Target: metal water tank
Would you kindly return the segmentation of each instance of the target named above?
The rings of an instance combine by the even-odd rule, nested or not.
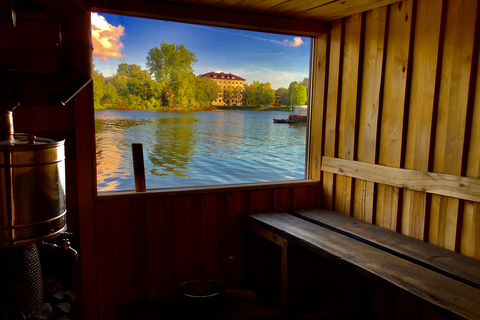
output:
[[[14,134],[13,129],[12,111],[0,113],[0,247],[23,246],[52,238],[66,230],[65,159],[64,140],[56,140],[48,138],[41,138],[28,134]]]

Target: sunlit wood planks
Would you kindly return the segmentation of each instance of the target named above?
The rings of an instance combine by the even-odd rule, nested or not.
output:
[[[430,165],[432,158],[431,146],[434,140],[432,133],[435,127],[436,113],[438,102],[438,93],[441,53],[442,18],[444,9],[443,0],[429,1],[416,1],[416,22],[413,45],[414,47],[409,109],[405,156],[405,168],[414,170],[431,171]],[[425,239],[425,232],[427,208],[429,205],[426,193],[409,190],[404,190],[401,232],[421,240]]]
[[[363,65],[363,69],[361,82],[362,86],[359,116],[358,135],[357,160],[368,163],[376,163],[378,154],[377,142],[379,129],[379,114],[381,107],[382,86],[384,71],[386,23],[388,8],[383,7],[369,11],[365,15],[365,25]],[[375,184],[365,180],[355,180],[355,188],[353,216],[364,221],[374,223]]]
[[[342,79],[341,83],[342,89],[340,95],[340,109],[338,131],[338,158],[353,160],[356,155],[356,142],[357,134],[356,130],[357,120],[357,112],[359,100],[358,94],[360,69],[360,63],[363,34],[363,14],[356,14],[345,19],[344,44],[343,48]],[[351,215],[352,191],[352,179],[349,177],[337,176],[335,191],[335,210],[346,215]]]
[[[343,21],[337,20],[332,23],[330,34],[330,51],[327,96],[326,108],[325,129],[324,155],[336,158],[337,154],[338,124],[341,89],[341,84],[343,56],[343,30],[344,26]],[[324,196],[323,203],[326,208],[333,209],[334,204],[333,201],[334,197],[335,179],[334,175],[327,173],[323,175]]]
[[[361,162],[328,157],[323,157],[322,170],[337,174],[365,180],[409,190],[414,190],[465,200],[480,202],[480,179],[444,174],[391,167]]]
[[[479,2],[475,0],[452,1],[448,0],[401,1],[400,2],[364,13],[363,44],[359,53],[362,72],[357,84],[358,90],[352,90],[345,80],[345,51],[351,44],[346,35],[346,17],[332,22],[329,62],[323,156],[344,158],[342,114],[357,115],[355,125],[359,128],[354,139],[356,154],[352,160],[402,169],[411,169],[428,173],[444,173],[463,181],[464,177],[479,178],[479,123],[477,110],[479,101],[479,27]],[[345,208],[353,208],[350,215],[434,244],[479,258],[480,240],[478,199],[470,199],[469,190],[461,187],[453,194],[439,195],[419,190],[379,183],[379,179],[368,180],[356,177],[351,196],[337,194],[342,180],[338,175],[327,171],[321,174],[324,187],[323,207],[346,213]],[[353,101],[359,93],[360,106],[345,101]]]
[[[328,64],[328,35],[326,34],[315,39],[314,44],[314,53],[312,66],[313,72],[313,82],[312,80],[313,95],[311,95],[312,100],[310,114],[311,116],[309,142],[309,178],[319,180],[321,179],[321,160],[324,141],[324,133],[326,106],[326,89]]]
[[[439,90],[439,100],[435,142],[433,171],[455,175],[463,175],[465,170],[463,166],[464,160],[465,144],[468,138],[465,131],[467,122],[469,94],[473,59],[474,39],[478,5],[476,1],[448,1],[443,54],[441,82]],[[429,230],[429,241],[453,250],[457,247],[457,238],[458,216],[461,205],[460,200],[434,196],[432,196],[431,215]]]
[[[480,259],[480,203],[465,200],[463,212],[462,227],[460,237],[460,252],[472,257]],[[466,176],[474,178],[480,178],[480,71],[480,63],[479,50],[477,49],[476,57],[477,61],[477,75],[471,126],[469,151],[468,158]],[[477,39],[479,36],[477,26]]]

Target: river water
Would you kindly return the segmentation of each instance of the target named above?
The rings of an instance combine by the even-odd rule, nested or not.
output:
[[[175,187],[232,184],[300,179],[304,178],[305,168],[306,124],[283,124],[273,123],[273,118],[288,118],[288,112],[272,111],[206,111],[184,112],[130,111],[101,110],[95,112],[95,120],[98,191],[135,190],[131,149],[131,143],[143,143],[143,148],[147,189],[171,188]]]

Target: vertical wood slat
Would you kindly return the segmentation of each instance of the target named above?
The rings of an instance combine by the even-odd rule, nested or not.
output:
[[[202,278],[204,274],[202,257],[203,251],[201,229],[201,218],[200,197],[196,195],[191,196],[183,196],[175,197],[173,206],[174,218],[175,248],[175,255],[177,278],[180,283],[189,280]]]
[[[114,294],[115,298],[115,305],[121,305],[126,303],[135,301],[135,288],[136,276],[134,268],[133,249],[133,239],[132,220],[133,216],[131,200],[127,200],[115,201],[110,208],[112,217],[113,249],[114,270],[115,290]]]
[[[307,187],[303,186],[301,187],[297,187],[293,188],[292,193],[292,204],[293,208],[299,208],[306,207],[307,205]]]
[[[93,142],[93,109],[88,107],[93,100],[93,84],[89,83],[75,98],[75,115],[76,127],[85,128],[85,131],[91,134],[76,134],[75,141],[77,150],[76,155],[77,180],[78,188],[79,228],[83,236],[80,237],[81,271],[82,269],[82,289],[83,315],[85,319],[98,319],[98,307],[97,302],[99,298],[98,291],[97,274],[96,247],[98,239],[96,237],[96,217],[93,198],[95,188],[94,184],[96,181],[95,177],[96,171],[94,166],[95,162],[94,158],[95,154],[92,150]]]
[[[341,77],[343,50],[343,20],[337,20],[332,23],[330,33],[330,44],[328,84],[325,125],[325,136],[324,151],[324,156],[337,157],[337,134],[338,112],[341,89]],[[332,173],[324,173],[323,181],[324,195],[323,203],[326,209],[334,209],[334,199],[335,177]]]
[[[273,208],[274,210],[283,211],[287,210],[292,208],[292,188],[280,188],[282,189],[278,189],[274,190]]]
[[[404,129],[407,89],[411,32],[412,28],[413,0],[406,0],[390,6],[387,52],[385,71],[385,76],[382,109],[382,113],[380,137],[379,164],[395,167],[401,167],[402,162],[404,135]],[[399,198],[400,188],[380,185],[378,186],[377,207],[376,224],[391,230],[397,230],[397,221],[399,213],[400,200]]]
[[[480,47],[478,40],[477,41],[477,57],[476,55],[477,63],[476,73],[477,72],[475,93],[473,110],[472,115],[472,122],[470,136],[470,142],[466,175],[469,177],[480,178],[480,51],[478,47]],[[465,201],[460,242],[460,252],[471,257],[480,259],[480,203]],[[480,36],[478,29],[480,23],[477,19],[477,29],[476,39]]]
[[[250,210],[271,210],[273,207],[273,191],[271,190],[256,190],[250,192]]]
[[[326,87],[328,72],[328,53],[327,51],[329,47],[328,42],[328,34],[326,34],[317,38],[314,43],[315,47],[315,54],[313,62],[313,70],[314,74],[313,79],[313,99],[311,104],[312,108],[311,113],[309,152],[309,179],[322,180],[321,161],[323,155],[324,125],[326,106]]]
[[[373,164],[376,163],[377,155],[378,151],[377,146],[379,115],[381,107],[381,92],[384,72],[385,40],[385,33],[388,7],[383,7],[367,12],[365,17],[363,72],[361,99],[360,105],[358,141],[357,160]],[[375,184],[371,182],[357,179],[355,183],[354,205],[353,214],[354,217],[373,224],[374,216]]]
[[[147,250],[147,223],[146,200],[141,198],[132,200],[132,215],[131,213],[132,221],[132,250],[133,266],[135,274],[135,281],[134,286],[135,294],[134,296],[136,300],[142,300],[148,298],[148,267],[147,263],[148,259]]]
[[[225,271],[223,265],[227,264],[227,252],[228,244],[226,234],[228,217],[226,216],[227,204],[226,194],[212,194],[210,195],[205,195],[201,197],[201,221],[202,245],[204,277],[218,281],[223,281],[223,274]]]
[[[357,134],[356,130],[357,120],[358,96],[360,83],[359,78],[361,69],[360,62],[362,45],[363,23],[363,14],[359,13],[349,17],[345,18],[344,44],[343,51],[342,78],[341,84],[342,86],[340,102],[340,119],[338,129],[338,157],[343,159],[354,160],[355,156],[356,140]],[[352,178],[339,175],[336,175],[335,196],[335,210],[346,215],[351,215],[351,210],[353,198],[352,189]]]
[[[437,106],[437,97],[439,66],[441,60],[440,51],[442,28],[443,0],[427,1],[417,1],[416,18],[413,47],[414,45],[412,72],[412,81],[410,97],[409,119],[407,135],[405,165],[406,169],[430,171],[429,167],[432,141],[432,130],[435,125],[435,110]],[[423,240],[425,236],[425,229],[427,214],[427,194],[423,192],[404,190],[401,233]]]
[[[97,275],[97,285],[98,299],[95,304],[98,305],[98,319],[115,320],[116,294],[114,256],[113,221],[112,214],[115,203],[103,202],[96,204],[95,211],[95,234],[96,246],[95,250],[97,266],[96,265]]]
[[[229,284],[234,288],[243,283],[244,256],[243,249],[243,238],[242,213],[249,209],[249,192],[235,192],[227,194],[227,206],[228,228],[227,238],[228,244],[228,255],[234,258],[232,265]]]
[[[464,170],[463,165],[464,161],[463,157],[466,135],[467,110],[469,98],[474,46],[475,24],[477,13],[477,2],[468,0],[448,1],[443,53],[441,83],[439,90],[439,102],[436,133],[433,171],[455,175],[462,175]],[[429,242],[442,246],[451,250],[455,250],[457,243],[458,216],[461,205],[460,200],[446,197],[432,196],[431,212],[429,230]]]
[[[147,266],[148,288],[148,298],[156,300],[171,298],[172,294],[176,292],[177,284],[175,253],[175,245],[174,224],[173,197],[164,197],[162,198],[147,199],[146,204],[146,218],[147,248]]]

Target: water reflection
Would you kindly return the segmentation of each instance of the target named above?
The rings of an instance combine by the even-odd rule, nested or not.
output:
[[[97,111],[95,116],[98,186],[98,191],[125,190],[134,190],[134,185],[131,155],[131,143],[143,143],[147,189],[192,186],[227,184],[295,179],[304,179],[306,125],[273,124],[273,117],[287,117],[288,113],[278,112],[227,111],[217,112],[184,112],[124,111]]]
[[[194,124],[198,121],[193,118],[186,117],[184,118],[164,118],[156,119],[153,123],[155,129],[154,142],[148,142],[153,145],[148,155],[149,161],[153,164],[153,168],[146,169],[152,174],[161,177],[165,177],[171,174],[178,177],[190,177],[187,170],[191,157],[192,150],[195,144],[194,133]]]

